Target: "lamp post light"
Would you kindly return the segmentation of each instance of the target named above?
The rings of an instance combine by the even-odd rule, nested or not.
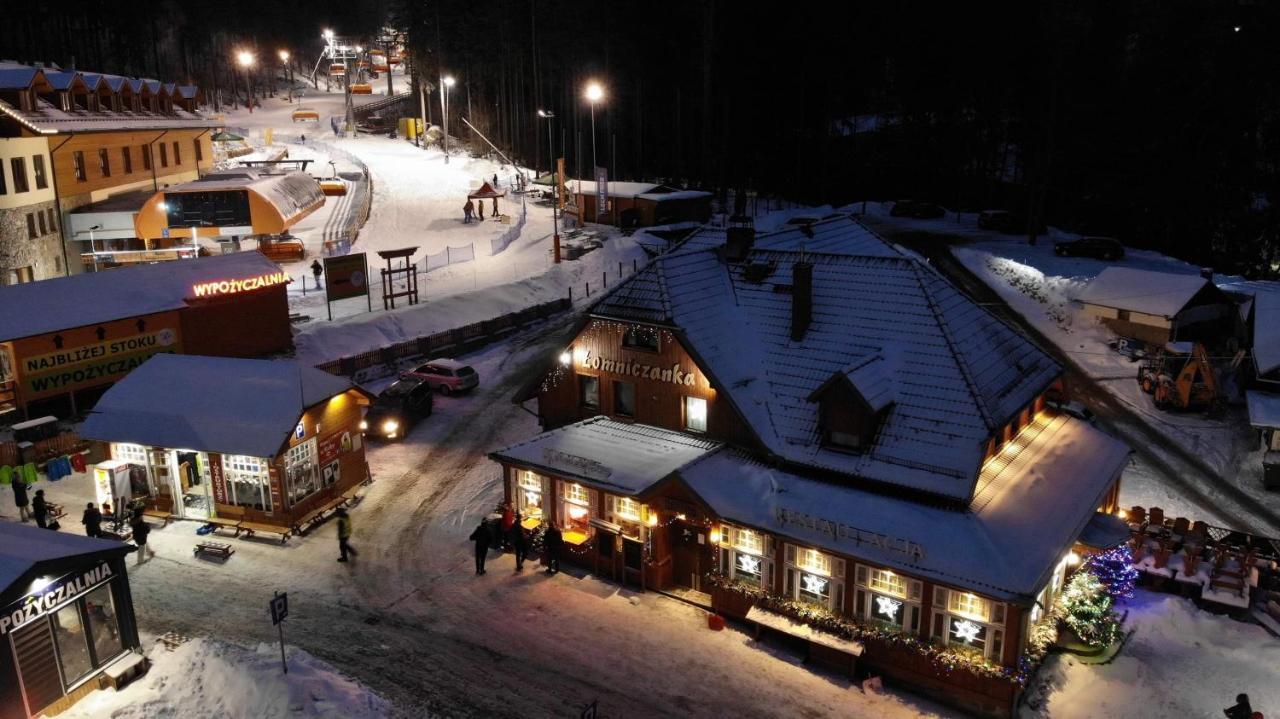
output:
[[[592,81],[588,84],[585,91],[585,97],[589,101],[591,110],[593,174],[594,174],[594,168],[598,166],[596,151],[596,137],[594,113],[596,103],[602,100],[604,96],[604,91],[602,86],[597,82]]]
[[[245,71],[248,94],[248,109],[251,114],[253,110],[253,86],[251,69],[254,65],[256,61],[256,57],[252,52],[245,50],[238,53],[237,58],[237,62]]]
[[[553,244],[554,262],[558,264],[561,260],[560,237],[558,231],[558,224],[559,202],[558,196],[559,190],[559,179],[556,173],[552,136],[551,120],[556,116],[552,112],[539,109],[536,115],[547,120],[547,127],[549,158],[549,171],[552,177],[553,195]]]
[[[293,86],[291,68],[289,64],[290,54],[288,50],[282,49],[277,53],[283,65],[284,75],[284,79],[288,87],[288,101],[292,103],[292,92]]]
[[[443,143],[444,159],[447,165],[449,161],[448,140],[448,91],[456,82],[454,77],[450,75],[446,75],[441,78],[441,100],[443,120]]]
[[[94,241],[94,231],[102,229],[102,224],[96,224],[88,229],[90,240],[90,253],[93,260],[93,265],[95,273],[99,270],[98,265],[98,257]]]

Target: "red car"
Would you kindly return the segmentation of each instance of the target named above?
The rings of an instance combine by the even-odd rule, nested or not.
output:
[[[401,374],[401,378],[413,377],[425,380],[432,387],[436,389],[443,395],[467,391],[478,386],[479,377],[473,368],[452,359],[435,359]]]

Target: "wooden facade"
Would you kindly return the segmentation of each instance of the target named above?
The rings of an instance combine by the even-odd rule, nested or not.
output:
[[[744,445],[755,445],[754,436],[736,409],[725,401],[673,331],[645,325],[630,325],[604,320],[592,320],[578,333],[569,349],[570,365],[559,381],[541,393],[538,398],[539,414],[545,428],[554,428],[593,416],[603,415],[619,421],[643,423],[684,432],[688,419],[686,396],[706,401],[705,435]],[[635,410],[620,404],[620,395],[626,385],[634,386]],[[584,401],[585,383],[597,382],[598,395],[594,404]]]
[[[55,181],[60,198],[99,194],[93,201],[115,193],[152,186],[157,188],[194,179],[202,172],[212,168],[214,156],[209,129],[195,128],[191,129],[95,132],[75,134],[68,137],[54,136],[49,140]],[[70,203],[77,207],[92,200]]]

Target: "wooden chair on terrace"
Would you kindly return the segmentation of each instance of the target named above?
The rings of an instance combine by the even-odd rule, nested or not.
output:
[[[1189,537],[1194,538],[1197,544],[1204,545],[1208,537],[1208,524],[1202,520],[1198,520],[1193,523],[1189,532]]]
[[[1172,531],[1174,535],[1180,538],[1184,538],[1189,534],[1191,523],[1186,517],[1179,517],[1174,520]]]
[[[1172,551],[1163,541],[1161,545],[1154,553],[1154,567],[1157,569],[1162,569],[1166,568],[1169,559],[1172,554]]]
[[[1148,511],[1148,527],[1163,528],[1164,526],[1164,516],[1162,508],[1156,507],[1151,507]]]
[[[1184,551],[1184,576],[1192,577],[1196,575],[1200,562],[1202,561],[1198,551]]]
[[[1133,526],[1141,528],[1146,523],[1147,519],[1146,510],[1141,506],[1134,505],[1136,506],[1131,507],[1128,513],[1128,522]]]

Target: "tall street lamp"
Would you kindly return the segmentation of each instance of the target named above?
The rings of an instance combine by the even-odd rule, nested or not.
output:
[[[448,164],[449,159],[448,142],[448,118],[449,118],[447,106],[448,91],[456,82],[454,78],[450,75],[446,75],[441,78],[441,100],[443,120],[443,147],[445,163]]]
[[[251,114],[253,110],[253,87],[251,69],[255,63],[256,59],[253,53],[247,50],[238,52],[237,60],[239,65],[243,68],[245,72],[248,91],[248,109]]]
[[[601,85],[597,82],[593,81],[586,86],[585,97],[590,102],[591,112],[593,172],[594,175],[594,168],[598,166],[596,151],[596,137],[594,111],[597,102],[603,99],[604,95],[604,91]]]
[[[548,147],[549,153],[549,170],[552,179],[553,193],[553,242],[554,262],[558,264],[561,260],[560,237],[558,231],[558,220],[559,206],[558,202],[559,180],[556,171],[552,138],[552,120],[555,116],[552,112],[539,109],[536,115],[547,120]]]
[[[293,87],[291,73],[291,69],[289,64],[290,54],[288,50],[281,49],[278,53],[280,59],[283,67],[284,80],[288,86],[288,101],[292,102],[292,91]]]

